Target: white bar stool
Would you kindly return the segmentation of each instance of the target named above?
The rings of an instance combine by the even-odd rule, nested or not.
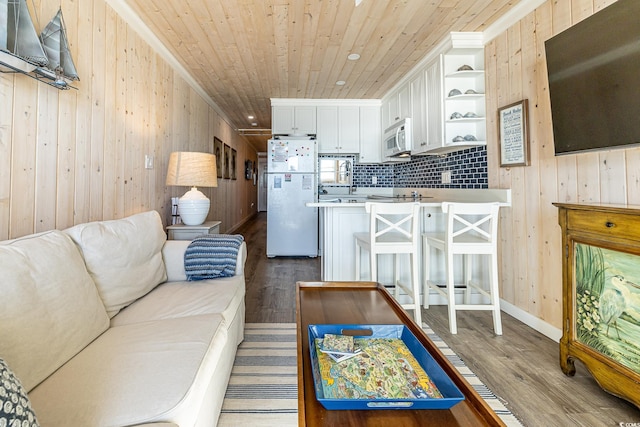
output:
[[[429,308],[429,288],[434,289],[447,300],[448,308],[450,333],[457,334],[456,310],[493,310],[494,333],[502,336],[497,259],[497,239],[499,203],[458,203],[442,202],[442,210],[446,217],[446,225],[444,233],[423,233],[424,297],[424,307]],[[430,272],[429,259],[431,247],[443,252],[445,261],[445,271],[446,277],[444,290],[434,281],[430,280]],[[472,280],[472,259],[471,255],[483,255],[483,259],[488,258],[489,283],[487,289]],[[454,255],[462,255],[464,275],[464,299],[462,304],[457,304],[455,299],[454,268]],[[472,288],[489,300],[489,304],[471,304],[470,298]]]
[[[369,252],[371,280],[377,282],[377,255],[382,254],[393,254],[394,262],[394,274],[395,298],[398,298],[402,289],[413,302],[409,304],[402,304],[403,309],[413,309],[415,322],[421,327],[420,286],[418,263],[419,237],[419,221],[420,203],[392,203],[394,202],[380,203],[366,202],[365,209],[370,216],[369,232],[354,233],[355,243],[355,280],[361,280],[361,253],[363,249]],[[408,254],[410,262],[411,287],[400,282],[399,254]]]

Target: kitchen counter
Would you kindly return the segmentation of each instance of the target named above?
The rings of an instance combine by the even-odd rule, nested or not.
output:
[[[440,207],[441,203],[445,201],[452,202],[497,202],[506,207],[511,205],[511,189],[396,189],[393,194],[343,195],[323,195],[318,202],[308,203],[305,205],[309,207],[331,208],[348,206],[351,207],[364,207],[366,202],[418,202],[425,207],[433,206]],[[417,190],[418,196],[414,198],[411,193]]]
[[[345,195],[305,204],[306,206],[320,208],[320,236],[322,251],[322,281],[345,281],[358,280],[355,276],[355,252],[354,233],[368,231],[369,217],[364,208],[366,202],[413,202],[412,191],[418,191],[418,197],[414,199],[422,206],[421,232],[443,231],[445,218],[441,211],[441,205],[443,201],[458,202],[497,202],[503,207],[511,207],[511,190],[506,189],[397,189],[391,194],[357,196]],[[393,267],[390,257],[381,256],[379,264],[378,281],[384,284],[391,281]],[[369,278],[368,261],[362,260],[363,279]],[[435,258],[429,262],[433,266],[438,266],[441,261]],[[480,276],[484,272],[475,272]]]

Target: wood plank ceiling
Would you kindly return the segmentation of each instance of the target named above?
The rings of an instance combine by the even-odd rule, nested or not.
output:
[[[354,0],[126,0],[133,9],[210,96],[238,129],[271,129],[270,98],[379,99],[451,31],[482,31],[516,4],[517,0],[364,0],[356,8]],[[247,136],[248,141],[259,151],[266,151],[266,136]],[[347,56],[353,53],[361,55],[358,61],[347,60]],[[345,85],[335,85],[339,81],[344,81]]]

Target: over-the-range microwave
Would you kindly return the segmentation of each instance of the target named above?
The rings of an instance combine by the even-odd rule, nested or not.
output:
[[[411,143],[412,139],[411,122],[411,118],[405,118],[393,124],[384,131],[383,142],[383,155],[386,157],[409,157],[411,152]]]

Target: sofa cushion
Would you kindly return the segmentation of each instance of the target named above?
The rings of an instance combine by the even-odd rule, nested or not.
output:
[[[159,214],[154,210],[122,219],[81,224],[65,230],[80,248],[88,269],[96,284],[109,316],[113,317],[118,311],[166,280],[166,273],[161,251],[166,237]]]
[[[19,380],[7,365],[5,361],[0,358],[0,426],[12,426],[16,425],[22,427],[39,427],[39,425],[26,391]]]
[[[227,334],[221,315],[211,314],[112,327],[30,393],[32,404],[42,426],[121,426],[162,421],[175,423],[182,426],[195,425],[205,391],[212,381],[221,381],[225,385],[228,378],[212,379],[218,363],[230,363],[222,360],[227,348]]]
[[[243,275],[226,278],[212,279],[194,282],[167,282],[157,287],[143,298],[133,303],[121,311],[118,315],[111,319],[111,325],[116,326],[133,323],[213,313],[221,313],[228,326],[232,323],[245,296],[245,279]]]
[[[28,391],[52,373],[109,327],[109,320],[94,283],[86,269],[83,259],[75,244],[64,232],[55,230],[0,243],[0,268],[1,286],[0,309],[0,354],[12,368]]]

